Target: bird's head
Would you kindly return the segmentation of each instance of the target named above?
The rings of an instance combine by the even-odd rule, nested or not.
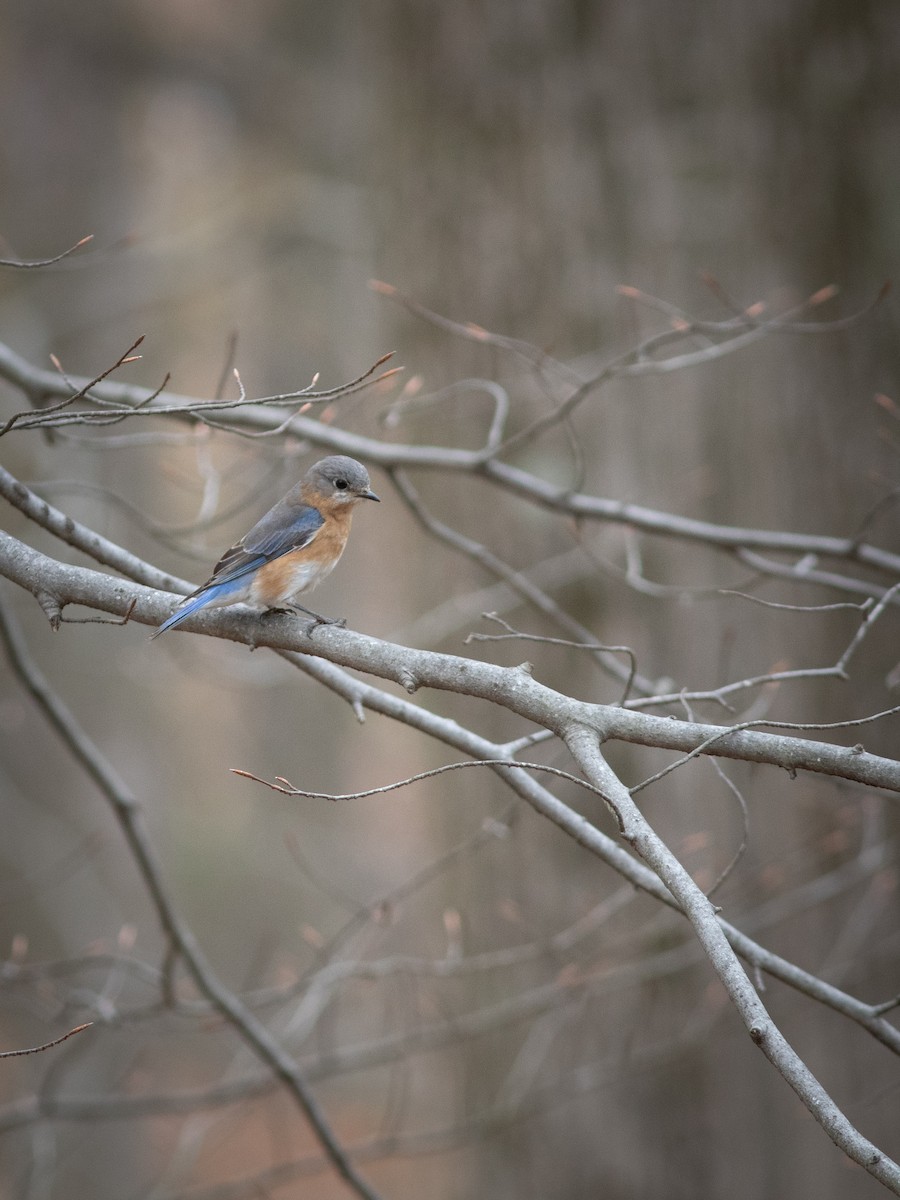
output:
[[[321,459],[310,468],[303,481],[303,492],[308,495],[314,494],[324,500],[340,504],[354,504],[365,499],[379,501],[379,497],[372,491],[368,472],[362,464],[349,456],[337,455]]]

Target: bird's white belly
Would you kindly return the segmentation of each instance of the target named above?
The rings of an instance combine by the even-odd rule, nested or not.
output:
[[[289,555],[269,565],[267,572],[255,579],[251,587],[248,599],[250,603],[267,608],[287,603],[294,597],[317,586],[331,571],[336,564],[336,559],[330,562],[306,561],[292,561]]]

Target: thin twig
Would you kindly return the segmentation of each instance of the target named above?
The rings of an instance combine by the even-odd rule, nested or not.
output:
[[[31,1048],[4,1051],[0,1051],[0,1059],[8,1058],[39,1053],[59,1045],[71,1037],[93,1026],[94,1022],[86,1022],[71,1029],[63,1035],[53,1040]]]
[[[135,356],[133,352],[144,342],[144,335],[140,335],[131,345],[111,366],[88,382],[82,385],[56,404],[43,407],[37,415],[31,410],[14,414],[0,429],[0,438],[14,428],[29,428],[36,417],[48,418],[52,424],[55,416],[78,400],[88,395],[92,388],[106,379],[121,366],[136,361],[141,356]],[[67,379],[66,386],[73,387]]]
[[[296,787],[283,777],[277,776],[273,782],[264,779],[249,771],[237,768],[230,768],[230,773],[262,784],[266,787],[283,795],[325,800],[336,802],[367,798],[401,789],[421,781],[466,768],[501,767],[508,769],[543,772],[563,779],[603,799],[602,793],[585,780],[566,771],[545,764],[509,759],[496,758],[452,763],[420,772],[400,780],[378,787],[342,794],[306,790]]]
[[[489,642],[509,640],[520,640],[548,644],[571,649],[608,653],[619,653],[625,655],[630,663],[630,672],[626,679],[623,693],[619,701],[623,705],[627,702],[637,670],[636,654],[632,648],[622,645],[612,645],[595,642],[581,642],[541,635],[529,634],[516,630],[495,612],[484,612],[481,616],[502,626],[508,632],[498,635],[469,632],[463,643],[467,645],[473,642]]]
[[[63,260],[93,240],[94,235],[90,234],[82,238],[63,252],[53,257],[35,260],[24,260],[4,258],[0,259],[0,267],[4,267],[16,269],[37,269],[53,265]]]
[[[874,599],[870,598],[858,604],[851,602],[840,602],[818,605],[799,605],[772,601],[747,593],[732,589],[717,589],[719,594],[725,596],[735,596],[765,607],[780,610],[806,613],[815,612],[830,612],[844,610],[850,610],[865,613],[873,606]]]
[[[476,562],[508,585],[525,600],[554,621],[560,627],[580,641],[587,642],[592,641],[591,632],[568,614],[563,608],[532,581],[506,563],[485,546],[451,528],[431,515],[424,506],[415,488],[402,471],[392,471],[391,479],[409,509],[428,532]],[[601,668],[618,680],[631,686],[635,683],[633,668],[627,669],[604,653],[595,651],[594,656]],[[642,678],[636,681],[645,692],[653,691],[650,681]]]
[[[403,368],[392,368],[371,379],[376,370],[393,356],[393,352],[382,356],[361,375],[347,383],[322,391],[312,391],[312,385],[296,391],[251,399],[242,395],[235,399],[191,402],[177,405],[155,403],[164,387],[143,395],[133,403],[123,406],[96,393],[96,386],[123,363],[132,360],[125,357],[56,406],[36,412],[29,410],[15,414],[0,430],[0,437],[14,428],[18,431],[38,428],[63,427],[75,424],[95,427],[113,424],[135,416],[189,415],[199,419],[207,414],[242,409],[268,408],[295,404],[298,399],[306,405],[324,405],[338,397],[350,395],[373,383],[381,383],[399,373]],[[73,412],[62,412],[81,397],[105,406],[99,411],[83,408]],[[143,337],[134,344],[139,345]]]

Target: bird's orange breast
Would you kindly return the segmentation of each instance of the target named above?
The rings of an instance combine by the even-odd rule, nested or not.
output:
[[[307,546],[284,554],[259,568],[250,592],[249,602],[264,607],[277,607],[303,592],[310,590],[329,574],[337,563],[346,544],[350,526],[350,510],[326,518],[326,522]]]

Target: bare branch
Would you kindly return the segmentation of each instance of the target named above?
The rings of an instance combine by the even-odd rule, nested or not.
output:
[[[391,478],[403,500],[428,532],[472,559],[504,582],[557,625],[584,643],[594,641],[589,631],[567,613],[563,608],[532,581],[511,567],[480,543],[466,537],[435,518],[426,510],[414,487],[402,472],[394,471]],[[636,679],[633,660],[630,669],[624,668],[601,649],[594,649],[594,656],[600,667],[609,674],[627,684],[629,691]],[[649,680],[641,679],[637,683],[646,691],[651,691],[652,687]]]
[[[148,892],[153,901],[160,923],[199,988],[259,1059],[265,1063],[298,1103],[335,1170],[357,1194],[371,1200],[378,1200],[377,1194],[352,1166],[296,1064],[239,998],[222,984],[208,964],[193,935],[174,907],[142,823],[138,802],[47,683],[28,653],[23,639],[6,605],[0,600],[0,631],[9,660],[18,678],[37,703],[47,721],[105,797],[115,815]]]
[[[71,1029],[60,1037],[35,1047],[14,1050],[0,1051],[0,1059],[29,1055],[39,1053],[59,1045],[75,1035],[91,1027],[94,1022],[86,1022]]]
[[[630,647],[609,645],[593,642],[579,642],[540,635],[528,634],[516,630],[494,612],[485,612],[481,616],[499,624],[507,630],[506,634],[494,635],[473,632],[468,634],[464,642],[467,646],[472,642],[487,642],[509,640],[522,640],[581,650],[588,650],[605,653],[619,653],[625,655],[630,663],[630,672],[626,679],[623,694],[619,703],[626,704],[637,670],[637,662],[635,653]]]
[[[302,401],[304,406],[327,404],[336,398],[352,394],[373,383],[381,383],[395,376],[403,368],[393,368],[372,378],[379,367],[393,356],[393,352],[382,356],[369,368],[353,380],[324,391],[313,391],[313,383],[304,389],[253,399],[242,395],[235,399],[173,403],[164,394],[165,382],[156,390],[133,389],[130,393],[118,390],[112,395],[97,388],[116,368],[134,359],[125,356],[92,380],[73,384],[79,389],[60,403],[37,412],[28,411],[15,414],[0,430],[0,437],[14,429],[18,431],[41,428],[56,428],[74,425],[97,427],[113,424],[138,416],[180,416],[208,420],[207,414],[246,409],[271,408]],[[100,411],[85,408],[70,412],[63,411],[78,399],[84,399],[101,406]],[[45,394],[54,394],[55,389],[41,388]],[[133,349],[143,341],[142,336],[134,344]],[[122,396],[129,399],[123,404]]]
[[[725,596],[733,596],[744,599],[764,607],[781,610],[807,613],[814,612],[830,612],[844,610],[851,610],[865,613],[870,610],[874,602],[871,598],[859,604],[851,602],[837,602],[832,604],[812,605],[798,605],[772,601],[747,593],[731,589],[718,589],[719,594]]]
[[[37,269],[53,265],[68,257],[93,240],[94,234],[82,238],[63,252],[53,257],[36,260],[27,260],[0,258],[0,267],[5,267],[17,269]]]
[[[885,589],[866,581],[819,570],[815,564],[825,558],[859,565],[887,575],[893,583],[900,571],[900,555],[855,539],[723,526],[577,492],[551,484],[526,471],[482,452],[440,447],[394,445],[329,426],[308,417],[294,416],[286,429],[315,446],[365,459],[389,471],[417,466],[454,472],[474,472],[497,486],[540,507],[579,519],[623,524],[654,535],[696,542],[735,553],[755,570],[809,584],[824,584],[880,598]],[[193,422],[197,414],[224,409],[241,409],[232,415],[233,429],[270,430],[283,425],[284,417],[266,410],[280,403],[293,403],[308,393],[298,392],[254,401],[204,401],[164,394],[139,412],[143,415],[164,415]],[[0,343],[0,376],[32,394],[69,397],[69,392],[55,374],[37,370]],[[116,406],[95,417],[124,416],[154,393],[125,385],[75,380],[75,384],[91,390],[92,397]],[[796,563],[786,564],[759,557],[758,551],[797,556]],[[334,393],[318,393],[325,398]]]
[[[592,782],[603,791],[609,804],[616,810],[624,838],[633,845],[675,897],[693,927],[712,964],[746,1026],[752,1040],[788,1082],[814,1118],[842,1150],[889,1189],[900,1196],[900,1167],[866,1138],[848,1120],[781,1033],[766,1010],[723,933],[712,905],[643,817],[629,793],[603,759],[593,730],[573,726],[566,738],[569,748]]]
[[[561,769],[543,764],[512,759],[488,759],[453,763],[417,773],[404,779],[382,786],[344,794],[335,794],[298,788],[282,777],[277,777],[272,783],[248,771],[236,768],[229,768],[232,774],[249,779],[283,795],[326,800],[335,802],[367,798],[401,789],[421,781],[466,768],[499,767],[547,773],[571,783],[602,798],[602,793],[584,780]]]
[[[566,720],[576,720],[597,730],[603,738],[775,765],[791,770],[808,770],[900,792],[900,763],[868,753],[862,747],[844,747],[744,729],[677,721],[619,707],[588,703],[565,697],[532,679],[527,671],[394,645],[332,626],[312,627],[289,616],[274,616],[264,622],[239,607],[206,611],[188,619],[183,626],[248,644],[323,656],[337,663],[393,680],[411,693],[423,686],[499,702],[516,715],[559,733]],[[0,531],[0,573],[36,596],[50,596],[62,604],[79,603],[122,616],[136,597],[132,620],[157,626],[168,610],[164,596],[135,585],[125,586],[95,571],[62,565]],[[801,730],[820,726],[798,723],[752,722],[760,725]],[[893,709],[860,720],[870,721],[897,711]]]
[[[111,366],[88,382],[80,385],[74,385],[58,370],[67,387],[73,392],[55,405],[44,406],[39,414],[27,411],[14,414],[0,429],[0,438],[15,428],[29,428],[36,420],[53,422],[56,415],[78,400],[85,397],[96,386],[122,366],[138,360],[140,356],[136,356],[132,353],[145,340],[142,334],[131,345]],[[150,397],[142,401],[142,406],[159,393],[151,393]],[[59,366],[54,359],[54,365]]]
[[[571,417],[609,381],[709,363],[762,336],[821,333],[847,324],[806,319],[831,294],[824,289],[787,313],[773,315],[760,303],[741,308],[713,284],[730,315],[726,321],[698,321],[674,306],[624,288],[622,294],[661,313],[667,326],[596,368],[574,370],[529,344],[443,319],[402,298],[409,309],[451,334],[511,356],[539,417],[521,409],[515,383],[467,380],[426,396],[410,385],[387,411],[387,426],[465,393],[475,396],[453,416],[453,445],[406,444],[359,435],[308,414],[310,405],[392,377],[381,361],[348,385],[320,393],[317,378],[299,391],[253,400],[235,370],[237,398],[224,400],[226,369],[211,401],[126,386],[111,378],[82,381],[36,370],[0,345],[0,374],[39,408],[13,417],[6,431],[45,428],[97,449],[142,446],[145,434],[110,435],[103,426],[154,416],[179,423],[200,484],[193,531],[222,520],[227,444],[212,429],[240,437],[276,439],[289,457],[315,446],[360,457],[385,470],[423,531],[488,573],[492,585],[462,598],[462,611],[525,601],[548,621],[528,634],[496,615],[500,635],[471,634],[468,641],[521,640],[589,653],[628,689],[617,705],[575,699],[585,672],[581,657],[541,654],[559,690],[538,681],[529,663],[515,667],[417,650],[286,615],[259,616],[240,606],[194,614],[184,629],[270,650],[342,699],[359,721],[373,711],[452,750],[441,757],[466,759],[415,773],[385,768],[394,782],[374,788],[354,770],[350,792],[308,791],[237,768],[234,773],[285,795],[338,799],[371,797],[467,768],[486,768],[514,799],[458,842],[367,903],[363,884],[339,885],[304,851],[294,855],[300,885],[340,914],[337,934],[326,916],[305,916],[296,950],[260,951],[247,991],[239,996],[214,973],[173,903],[131,793],[37,670],[13,624],[3,627],[11,662],[70,754],[89,772],[113,811],[165,936],[160,965],[133,965],[127,928],[99,980],[91,965],[25,963],[24,941],[15,944],[2,978],[61,1006],[84,1003],[111,1025],[204,1019],[224,1044],[240,1043],[231,1076],[186,1093],[159,1081],[124,1097],[64,1094],[53,1071],[36,1093],[0,1112],[0,1126],[196,1111],[285,1089],[313,1128],[327,1162],[361,1195],[372,1194],[351,1151],[319,1109],[312,1084],[346,1073],[388,1069],[390,1081],[382,1094],[382,1132],[400,1130],[416,1054],[454,1051],[461,1041],[529,1023],[495,1088],[513,1107],[538,1095],[551,1068],[550,1047],[597,997],[710,960],[749,1031],[837,1145],[900,1195],[899,1169],[855,1129],[783,1039],[753,987],[772,977],[857,1024],[892,1053],[900,1053],[900,1031],[886,1017],[897,1001],[868,1005],[833,984],[863,960],[849,942],[885,920],[891,862],[885,799],[832,785],[845,799],[828,833],[771,855],[772,882],[751,864],[734,871],[749,843],[752,796],[721,770],[722,759],[766,764],[759,789],[776,780],[786,804],[808,803],[813,784],[792,793],[788,780],[800,771],[900,794],[900,761],[834,742],[847,730],[898,716],[873,689],[855,691],[849,719],[816,723],[765,719],[776,695],[803,715],[801,680],[867,681],[862,660],[882,651],[889,622],[900,608],[900,555],[874,541],[891,498],[849,518],[852,537],[719,525],[592,495],[584,442]],[[675,587],[651,561],[658,537],[720,553],[726,569],[715,581],[788,579],[791,599],[824,588],[863,603],[783,604],[733,592],[767,609],[806,613],[854,608],[862,615],[850,638],[829,622],[825,666],[792,667],[797,658],[735,636],[742,677],[702,692],[636,676],[636,650],[607,646],[563,609],[557,565],[582,578],[599,559],[589,543],[520,572],[512,565],[510,543],[527,563],[536,554],[478,527],[476,541],[426,506],[407,472],[413,469],[480,492],[540,531],[542,544],[617,524],[625,531],[625,565],[606,567],[654,599],[710,597],[701,614],[740,616],[718,588]],[[121,620],[156,625],[171,603],[161,590],[189,587],[98,535],[0,470],[0,492],[28,518],[105,569],[70,566],[0,531],[0,573],[34,596],[53,628],[108,613]],[[616,873],[614,896],[586,894],[583,916],[536,920],[513,889],[495,893],[496,915],[518,933],[476,944],[447,868],[474,869],[475,850],[506,862],[532,825],[525,804]],[[741,810],[737,849],[715,843],[702,825],[684,836],[685,853],[702,855],[696,884],[637,809],[634,795],[700,756],[706,756]],[[768,951],[757,931],[839,897],[852,914],[815,975]],[[375,1035],[364,1006],[354,1042],[333,1036],[359,995],[380,981],[374,1004],[403,1010]],[[588,934],[639,891],[637,955],[625,965],[614,960],[627,939],[615,925],[592,943]],[[171,1173],[176,1180],[220,1118],[201,1117],[185,1126]],[[714,726],[694,718],[690,705],[701,699],[721,705],[752,692],[740,720]],[[620,756],[639,783],[630,789],[606,764],[599,747],[612,740],[648,748]],[[398,940],[425,911],[438,949],[411,952]],[[467,711],[494,714],[506,740],[499,745],[465,724]],[[704,899],[730,877],[729,902],[741,911],[740,930]],[[643,600],[628,632],[643,660],[655,643],[637,624],[650,606]],[[492,999],[472,1003],[461,981],[506,970],[509,978],[483,977]],[[722,622],[716,683],[730,678],[731,632]],[[431,615],[441,635],[467,624],[447,602]],[[598,829],[598,795],[615,815],[622,842]],[[722,801],[698,770],[703,800]],[[801,870],[780,883],[776,869],[800,862]],[[249,454],[234,455],[233,477],[246,467]],[[552,428],[557,451],[535,443]],[[147,518],[132,514],[140,528],[162,536]],[[698,673],[717,651],[707,639]],[[69,617],[73,603],[88,608],[86,618]],[[263,1065],[247,1070],[245,1048]],[[714,1018],[712,1000],[695,1017]],[[484,392],[492,409],[478,416]]]
[[[547,367],[563,376],[577,381],[577,374],[563,363],[552,358],[544,351],[528,342],[494,333],[472,322],[459,323],[435,313],[403,293],[393,285],[373,279],[369,281],[369,287],[376,293],[398,302],[410,312],[433,326],[458,337],[481,344],[493,346],[516,354],[537,367]]]

